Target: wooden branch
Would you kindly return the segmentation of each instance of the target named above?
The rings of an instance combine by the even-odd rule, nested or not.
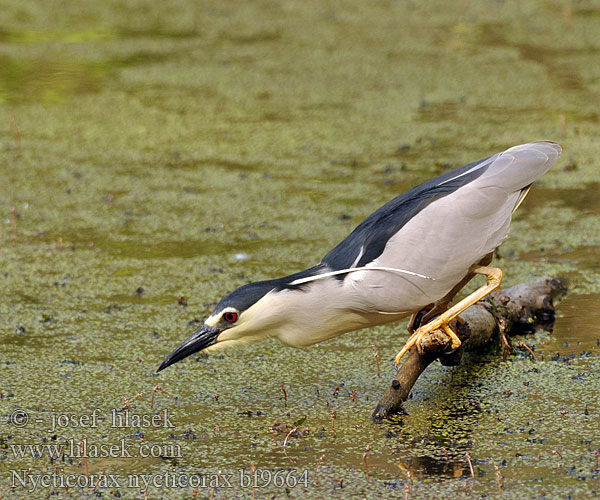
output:
[[[554,302],[566,294],[567,289],[563,281],[557,278],[546,277],[535,281],[516,285],[506,290],[499,290],[471,307],[459,316],[462,321],[451,323],[463,345],[452,351],[449,337],[438,329],[424,337],[421,344],[424,354],[420,354],[416,348],[411,349],[387,391],[381,399],[372,415],[373,421],[380,421],[393,415],[405,413],[402,404],[409,396],[413,386],[420,375],[437,358],[445,366],[459,365],[464,351],[485,352],[498,337],[500,328],[508,335],[531,333],[541,326],[551,326],[555,318]]]

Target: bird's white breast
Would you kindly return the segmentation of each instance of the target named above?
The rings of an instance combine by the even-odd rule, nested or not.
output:
[[[361,302],[347,287],[344,281],[331,277],[313,282],[303,290],[287,290],[273,294],[273,299],[282,312],[281,323],[271,331],[273,335],[287,345],[298,347],[308,346],[329,339],[346,332],[384,323],[405,317],[407,313],[391,317],[386,317],[364,310]]]

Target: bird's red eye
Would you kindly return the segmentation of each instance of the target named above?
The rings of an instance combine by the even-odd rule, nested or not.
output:
[[[230,323],[232,323],[236,322],[238,318],[238,314],[235,312],[226,312],[223,316],[226,321]]]

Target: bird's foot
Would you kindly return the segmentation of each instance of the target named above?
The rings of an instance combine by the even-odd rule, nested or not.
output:
[[[487,283],[463,299],[439,316],[428,323],[419,327],[409,339],[404,347],[397,355],[395,359],[397,366],[402,358],[416,343],[421,354],[420,342],[424,336],[433,331],[441,328],[452,340],[452,348],[456,348],[461,344],[460,340],[447,324],[465,310],[495,290],[499,288],[502,277],[502,271],[498,268],[475,265],[471,267],[469,271],[473,273],[485,275],[487,279]]]
[[[461,345],[461,341],[449,325],[448,323],[443,322],[436,318],[436,319],[427,324],[420,327],[415,332],[409,339],[405,345],[395,358],[396,366],[400,363],[401,358],[416,344],[419,354],[424,355],[421,344],[421,340],[430,333],[436,330],[441,330],[451,339],[451,349],[453,350],[457,348]]]
[[[449,325],[450,324],[445,324],[441,327],[451,340],[451,349],[453,350],[461,346],[461,341],[454,331]],[[420,343],[416,345],[419,350],[420,354],[424,354],[421,351],[421,347]]]

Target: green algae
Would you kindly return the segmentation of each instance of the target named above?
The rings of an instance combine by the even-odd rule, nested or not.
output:
[[[598,11],[591,3],[562,6],[537,2],[422,4],[406,2],[332,3],[86,2],[81,6],[26,0],[0,3],[0,190],[1,336],[0,408],[6,423],[16,408],[31,415],[27,426],[0,425],[0,493],[6,498],[30,498],[25,487],[10,488],[10,470],[85,472],[81,459],[16,458],[10,445],[87,439],[92,443],[165,446],[162,456],[89,458],[90,473],[137,474],[238,474],[252,469],[308,472],[309,486],[257,488],[257,497],[404,498],[459,497],[497,495],[496,468],[504,475],[504,498],[583,497],[598,491],[599,365],[598,169]],[[163,356],[192,331],[222,295],[245,282],[286,274],[313,264],[369,213],[394,195],[431,176],[515,144],[541,138],[558,140],[566,150],[560,161],[536,186],[516,215],[510,236],[498,253],[507,286],[537,276],[562,274],[570,279],[572,292],[560,305],[554,330],[525,338],[539,359],[520,348],[507,362],[493,355],[453,369],[433,365],[417,383],[405,415],[395,424],[372,425],[368,416],[393,373],[392,358],[404,338],[403,325],[356,332],[305,350],[294,350],[271,341],[212,357],[196,356],[157,375],[155,371]],[[153,415],[167,409],[176,427],[111,428],[110,412],[141,391],[145,395],[129,403],[134,413]],[[56,414],[87,415],[97,408],[102,418],[96,426],[47,432]],[[72,488],[71,497],[143,498],[142,488]],[[252,488],[202,488],[198,497],[252,498]],[[149,498],[192,498],[193,488],[149,488]],[[298,438],[270,429],[278,423],[290,425],[305,418]],[[383,376],[377,377],[371,344],[380,352]],[[63,488],[38,489],[37,497],[65,493]],[[152,388],[159,384],[178,400],[158,391],[151,406]],[[471,479],[466,453],[473,459],[475,478]],[[166,456],[175,444],[181,456]]]

